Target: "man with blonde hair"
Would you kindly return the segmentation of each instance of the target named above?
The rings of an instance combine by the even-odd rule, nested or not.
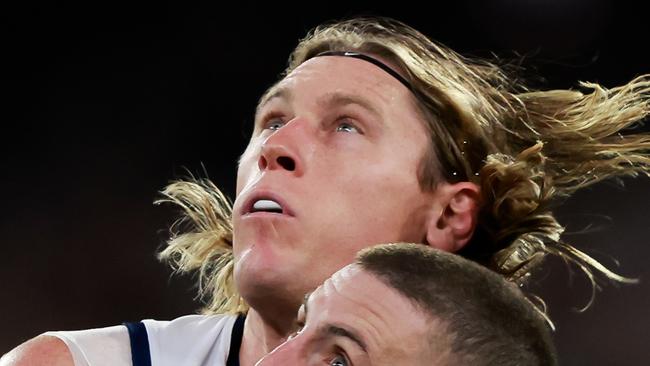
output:
[[[578,264],[587,274],[595,270],[616,281],[627,281],[561,240],[562,228],[549,207],[557,199],[608,177],[632,176],[650,171],[649,135],[622,132],[649,114],[649,76],[642,76],[610,91],[596,84],[583,83],[588,93],[571,90],[538,91],[527,88],[493,62],[466,58],[432,41],[408,25],[389,19],[354,19],[318,27],[299,43],[281,80],[267,91],[258,103],[253,134],[240,162],[237,177],[237,195],[232,212],[223,195],[208,181],[176,182],[165,189],[166,200],[178,203],[187,213],[188,232],[173,237],[162,254],[181,271],[199,271],[201,290],[208,300],[206,315],[193,315],[166,322],[147,320],[139,323],[87,331],[47,333],[25,343],[3,358],[2,365],[99,365],[103,364],[166,365],[252,365],[282,342],[294,331],[294,316],[305,294],[351,261],[360,249],[382,242],[419,242],[447,252],[456,252],[483,265],[515,283],[521,284],[546,254],[559,255]]]

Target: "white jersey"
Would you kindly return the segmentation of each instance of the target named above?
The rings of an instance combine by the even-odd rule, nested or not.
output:
[[[189,315],[169,321],[143,320],[149,347],[148,351],[152,366],[225,366],[230,349],[233,327],[237,319],[236,315]],[[75,366],[133,366],[131,345],[133,341],[130,336],[126,326],[121,325],[103,328],[75,331],[48,332],[44,335],[54,336],[62,340],[68,347],[73,357]]]

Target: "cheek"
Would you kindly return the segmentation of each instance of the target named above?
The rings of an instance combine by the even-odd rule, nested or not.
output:
[[[259,149],[251,140],[251,142],[240,158],[237,173],[236,192],[237,197],[245,187],[250,180],[251,177],[257,169],[257,152]]]
[[[357,181],[355,192],[358,197],[362,197],[371,205],[385,205],[389,207],[396,208],[408,203],[411,198],[418,197],[422,195],[417,176],[417,162],[413,159],[406,159],[391,161],[386,160],[364,167],[360,167],[354,179]]]
[[[240,194],[243,190],[245,186],[249,176],[248,169],[246,169],[246,165],[242,161],[239,165],[237,173],[236,184],[236,198],[238,198]]]
[[[354,190],[350,190],[348,200],[355,203],[351,211],[351,220],[356,221],[356,225],[361,228],[370,228],[372,232],[367,234],[375,240],[384,241],[389,240],[420,240],[420,233],[432,199],[428,194],[422,192],[418,181],[414,161],[409,161],[414,167],[398,164],[391,166],[381,165],[368,170],[357,176],[357,185]]]

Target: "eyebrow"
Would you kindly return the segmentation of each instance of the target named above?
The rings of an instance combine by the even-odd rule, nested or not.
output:
[[[367,349],[366,345],[357,334],[350,330],[343,328],[344,327],[328,324],[318,328],[318,333],[325,336],[329,335],[348,338],[358,345],[363,351],[367,353]],[[308,313],[308,305],[307,305],[311,292],[306,294],[303,300],[302,305],[304,312],[305,320]]]
[[[288,88],[276,85],[273,85],[268,91],[264,93],[260,99],[256,108],[256,117],[262,108],[271,100],[277,98],[292,100],[292,93]]]
[[[347,329],[337,326],[330,324],[322,328],[321,333],[336,336],[348,338],[358,345],[363,351],[367,353],[366,345],[365,344],[358,335],[351,331]]]
[[[318,104],[326,109],[331,107],[338,106],[344,106],[352,104],[357,105],[365,109],[374,115],[378,119],[382,121],[381,115],[377,108],[367,99],[359,95],[349,94],[337,92],[329,93],[324,97],[318,101]]]
[[[359,95],[350,94],[338,92],[331,92],[333,93],[328,93],[317,101],[318,105],[325,109],[337,106],[344,106],[353,104],[359,106],[373,114],[375,118],[383,122],[380,111],[369,100]],[[256,116],[258,116],[261,109],[271,100],[276,98],[285,99],[290,101],[293,97],[291,90],[286,87],[280,86],[274,86],[266,93],[261,97],[256,110]]]

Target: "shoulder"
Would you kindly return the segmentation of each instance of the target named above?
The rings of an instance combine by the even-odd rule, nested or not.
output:
[[[111,327],[99,328],[71,331],[65,331],[47,332],[21,345],[3,357],[0,366],[71,366],[108,365],[114,366],[130,365],[131,353],[128,333],[125,326],[113,326]]]
[[[57,337],[46,335],[40,335],[22,344],[3,356],[0,360],[0,366],[74,366],[74,362],[71,354],[65,343]]]
[[[170,335],[177,336],[183,334],[189,335],[198,333],[205,334],[221,333],[231,327],[237,317],[236,315],[227,315],[222,314],[218,315],[190,315],[184,316],[168,321],[163,321],[147,319],[142,321],[145,325],[150,336],[153,335],[165,336]]]
[[[233,325],[237,319],[237,315],[188,315],[169,321],[143,320],[147,331],[152,364],[167,366],[168,365],[195,365],[224,364],[229,350]]]

